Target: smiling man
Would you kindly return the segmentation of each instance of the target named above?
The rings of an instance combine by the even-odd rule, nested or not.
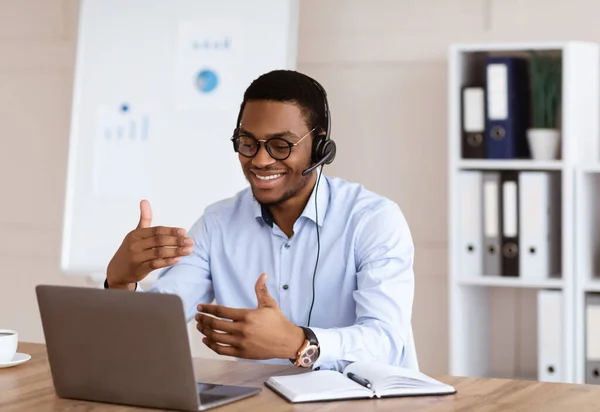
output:
[[[152,213],[148,202],[142,200],[139,224],[125,238],[109,264],[105,287],[141,291],[137,283],[155,269],[164,268],[149,292],[174,293],[182,298],[188,320],[195,318],[204,343],[218,354],[269,362],[291,362],[297,366],[340,370],[352,361],[375,361],[418,369],[411,324],[414,284],[413,262],[414,248],[407,222],[396,203],[357,184],[322,174],[322,166],[335,158],[335,145],[330,135],[330,115],[325,91],[314,79],[295,71],[277,70],[258,77],[245,92],[232,142],[250,186],[231,197],[209,206],[189,230],[151,225]]]

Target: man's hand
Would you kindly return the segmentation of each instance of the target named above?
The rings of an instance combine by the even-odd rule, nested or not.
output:
[[[197,322],[197,329],[206,336],[202,341],[217,354],[249,359],[269,359],[273,358],[294,359],[305,338],[303,331],[288,320],[280,310],[276,302],[269,294],[265,282],[267,273],[263,273],[256,282],[255,291],[258,301],[258,307],[254,309],[239,309],[207,304],[198,305],[198,311],[218,317],[217,318],[198,313],[195,318]]]
[[[140,219],[136,229],[127,234],[119,248],[109,263],[107,270],[107,281],[110,288],[135,289],[135,284],[144,278],[153,270],[178,263],[181,256],[189,255],[192,251],[193,239],[186,237],[186,231],[180,228],[157,226],[151,228],[152,212],[148,201],[143,200],[140,204]]]

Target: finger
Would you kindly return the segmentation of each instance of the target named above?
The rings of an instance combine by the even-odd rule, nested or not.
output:
[[[239,343],[239,338],[229,333],[218,332],[201,324],[197,324],[196,328],[200,332],[206,336],[210,340],[217,343],[232,346],[237,347]]]
[[[237,348],[230,346],[224,346],[217,343],[205,337],[201,340],[204,344],[218,354],[226,356],[239,357],[240,352]]]
[[[186,247],[158,247],[153,249],[149,249],[138,253],[135,253],[132,258],[133,262],[138,264],[157,259],[163,259],[186,256],[190,255],[192,253],[192,249],[191,245]]]
[[[148,201],[144,199],[140,203],[140,218],[138,223],[137,228],[148,228],[151,226],[152,216],[152,211],[150,205]]]
[[[235,321],[240,321],[244,319],[248,310],[244,309],[231,308],[219,305],[207,304],[198,305],[198,311],[212,315],[221,318],[229,319]]]
[[[185,237],[169,235],[158,235],[147,238],[142,239],[135,241],[131,244],[131,250],[135,252],[140,252],[149,249],[164,246],[181,246],[179,247],[191,246],[194,244],[193,239],[189,237]]]
[[[143,278],[149,273],[154,270],[174,265],[180,262],[179,256],[174,258],[164,259],[156,259],[144,262],[138,268],[138,273],[143,274]]]
[[[235,333],[239,332],[239,325],[233,322],[225,320],[220,319],[202,314],[198,314],[194,317],[198,323],[213,330],[216,330],[234,334]]]
[[[153,226],[155,227],[140,228],[133,231],[134,238],[141,239],[148,238],[161,235],[169,235],[174,236],[185,237],[187,233],[186,229],[181,228],[164,226]]]
[[[277,302],[273,299],[269,293],[266,284],[267,273],[262,273],[258,279],[255,285],[255,291],[258,303],[258,307],[278,307]]]

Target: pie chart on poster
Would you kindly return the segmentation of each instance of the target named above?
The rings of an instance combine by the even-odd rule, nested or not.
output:
[[[207,69],[202,69],[197,73],[195,81],[196,82],[196,86],[201,93],[209,93],[213,91],[217,87],[219,80],[217,74],[213,70]]]

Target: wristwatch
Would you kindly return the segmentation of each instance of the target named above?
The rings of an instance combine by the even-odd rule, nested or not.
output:
[[[104,285],[104,289],[110,289],[109,284],[108,286],[107,278],[105,278]],[[134,290],[135,291],[137,291],[137,287],[138,285],[136,281],[136,286]]]
[[[311,367],[315,363],[318,358],[320,354],[320,350],[319,343],[316,336],[313,331],[309,328],[305,327],[301,327],[304,332],[305,336],[305,341],[299,349],[296,356],[295,360],[292,359],[294,366],[307,367]]]

